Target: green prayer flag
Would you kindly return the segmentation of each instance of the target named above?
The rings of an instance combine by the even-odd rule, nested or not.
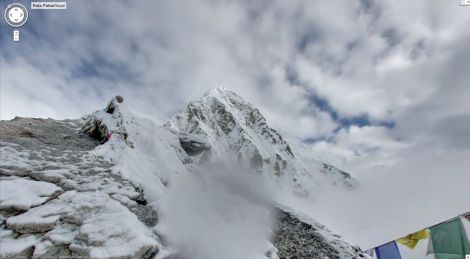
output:
[[[428,253],[434,253],[436,259],[465,259],[465,255],[470,254],[470,245],[468,240],[464,229],[462,223],[458,217],[450,221],[434,226],[430,228],[431,234],[430,243],[430,247],[428,247]]]

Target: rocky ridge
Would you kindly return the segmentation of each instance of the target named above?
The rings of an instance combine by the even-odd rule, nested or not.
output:
[[[105,108],[79,120],[64,120],[16,118],[12,121],[0,121],[0,148],[1,152],[0,175],[0,213],[1,217],[0,234],[2,241],[0,247],[0,257],[8,258],[21,256],[39,258],[63,257],[119,258],[178,258],[178,251],[169,253],[163,238],[156,232],[158,200],[171,182],[172,174],[190,171],[191,166],[205,163],[218,157],[232,157],[243,163],[248,163],[256,170],[270,179],[286,179],[293,183],[294,188],[306,188],[312,185],[300,185],[316,174],[333,176],[341,186],[353,186],[354,182],[347,173],[341,174],[335,168],[317,160],[309,167],[299,162],[295,150],[274,130],[268,127],[264,118],[259,111],[233,92],[223,89],[214,89],[201,99],[190,103],[186,109],[171,119],[164,127],[156,126],[151,122],[139,119],[121,108],[122,98],[116,96]],[[290,209],[284,208],[279,210],[275,237],[272,241],[276,248],[265,253],[268,258],[353,258],[364,257],[361,250],[352,246],[317,222],[300,217]],[[141,154],[154,153],[154,145],[165,151],[158,157],[147,158]],[[136,157],[136,165],[125,161],[127,157]],[[151,144],[145,137],[147,131],[151,132]]]
[[[158,250],[158,238],[149,228],[157,223],[157,213],[146,204],[142,190],[130,181],[111,171],[112,164],[89,153],[100,143],[79,131],[85,121],[79,120],[58,121],[50,119],[17,118],[0,122],[0,150],[1,154],[0,173],[0,212],[1,216],[0,235],[2,241],[0,247],[0,258],[23,257],[47,258],[56,257],[131,257],[151,258]]]

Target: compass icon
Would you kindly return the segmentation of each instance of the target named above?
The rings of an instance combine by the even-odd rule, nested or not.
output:
[[[9,4],[5,11],[5,19],[8,24],[13,27],[20,27],[25,24],[28,18],[28,13],[26,7],[18,3]]]

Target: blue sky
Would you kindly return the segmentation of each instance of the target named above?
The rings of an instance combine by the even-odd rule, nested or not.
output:
[[[321,221],[337,230],[355,242],[372,246],[389,241],[404,231],[413,231],[449,218],[468,210],[470,154],[470,7],[459,6],[459,0],[386,0],[382,1],[356,0],[313,1],[309,0],[238,1],[190,0],[127,1],[93,0],[68,0],[66,10],[30,10],[29,22],[21,29],[21,43],[11,42],[12,29],[0,18],[0,119],[10,119],[15,116],[65,118],[77,118],[102,108],[113,95],[120,94],[133,112],[162,124],[191,100],[201,96],[210,89],[220,86],[233,90],[260,109],[269,124],[285,137],[301,139],[320,157],[351,173],[369,191],[346,199],[348,206],[336,208],[338,217],[351,213],[362,213],[359,224],[351,224],[343,218],[335,220],[331,213],[323,217],[321,211],[315,214]],[[370,214],[370,206],[381,206]],[[0,1],[3,11],[7,1]],[[438,211],[435,204],[442,204]]]
[[[260,109],[270,124],[285,136],[299,138],[310,144],[315,151],[347,169],[359,171],[362,167],[355,167],[358,161],[374,159],[379,164],[390,163],[389,157],[411,146],[424,150],[431,148],[441,150],[455,149],[467,151],[470,147],[470,91],[468,86],[470,61],[468,46],[470,39],[468,8],[459,5],[457,1],[337,1],[170,1],[68,1],[68,10],[30,10],[29,22],[21,29],[21,43],[10,41],[12,29],[1,20],[1,119],[10,119],[17,115],[39,117],[76,118],[98,109],[115,94],[122,94],[135,113],[163,123],[192,99],[217,86],[232,89]],[[2,11],[8,2],[2,1]],[[28,1],[19,1],[29,6]]]

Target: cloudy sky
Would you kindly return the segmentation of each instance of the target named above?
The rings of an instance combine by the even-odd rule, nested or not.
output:
[[[20,29],[21,42],[13,43],[11,39],[12,30],[2,18],[0,29],[1,59],[0,83],[1,119],[10,119],[17,116],[76,118],[103,107],[114,94],[121,94],[135,113],[163,123],[192,99],[217,86],[223,86],[233,90],[259,108],[271,126],[287,137],[300,138],[322,157],[353,173],[357,177],[400,169],[404,177],[412,173],[405,168],[412,168],[416,179],[422,179],[424,171],[432,168],[435,161],[448,171],[441,173],[451,177],[466,177],[470,164],[470,6],[459,6],[459,0],[313,1],[309,0],[273,1],[215,1],[172,0],[147,1],[68,0],[67,10],[30,10],[28,23]],[[2,1],[1,6],[3,11],[7,2]]]

